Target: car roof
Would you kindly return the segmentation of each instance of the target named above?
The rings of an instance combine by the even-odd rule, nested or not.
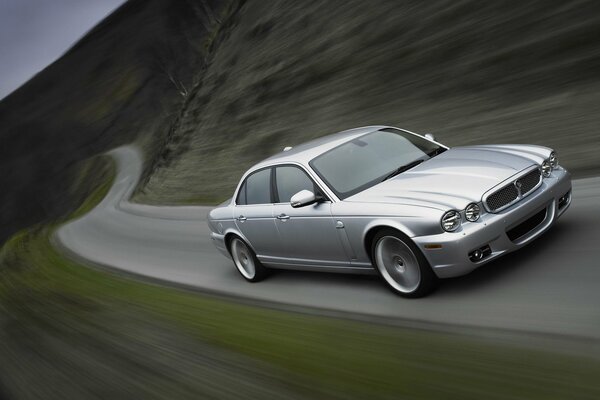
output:
[[[393,128],[389,126],[379,125],[370,126],[355,128],[324,136],[293,147],[287,151],[282,151],[254,165],[248,170],[254,170],[274,164],[280,164],[288,162],[295,163],[299,163],[305,165],[315,157],[344,143],[371,132],[386,128]]]

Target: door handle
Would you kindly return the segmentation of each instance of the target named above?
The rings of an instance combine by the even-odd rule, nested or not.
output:
[[[286,220],[290,219],[290,216],[285,214],[281,214],[277,216],[277,219],[282,220]]]
[[[238,221],[243,222],[247,220],[247,217],[246,217],[242,215],[240,215],[237,219]]]

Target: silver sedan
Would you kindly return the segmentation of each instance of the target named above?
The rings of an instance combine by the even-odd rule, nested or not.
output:
[[[349,272],[377,272],[392,291],[406,297],[419,297],[433,291],[439,279],[463,275],[500,256],[524,246],[545,232],[569,206],[571,201],[571,182],[569,173],[560,166],[555,151],[545,147],[529,145],[490,145],[447,148],[429,135],[422,136],[405,130],[384,126],[369,126],[333,134],[284,151],[255,165],[243,175],[232,198],[211,211],[208,220],[214,245],[227,257],[231,257],[240,274],[248,281],[255,282],[267,277],[269,268]]]

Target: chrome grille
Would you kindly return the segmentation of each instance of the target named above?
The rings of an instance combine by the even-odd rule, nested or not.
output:
[[[539,168],[535,168],[487,196],[487,197],[484,196],[485,205],[489,212],[494,212],[499,211],[518,201],[522,198],[526,196],[541,184],[542,178],[541,170]]]
[[[486,201],[488,209],[492,212],[497,210],[510,203],[517,199],[519,194],[517,189],[512,181],[511,183],[495,192],[487,197]]]
[[[541,173],[539,169],[535,169],[517,180],[516,183],[518,187],[520,184],[521,195],[525,195],[537,186],[541,178]]]

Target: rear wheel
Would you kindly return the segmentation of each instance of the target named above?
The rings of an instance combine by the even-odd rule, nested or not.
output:
[[[250,247],[239,237],[234,237],[229,244],[230,253],[237,269],[246,280],[250,282],[257,282],[265,278],[267,274],[267,270],[260,262]]]
[[[412,298],[425,296],[431,292],[437,287],[438,279],[433,272],[427,261],[419,250],[409,238],[394,229],[385,229],[378,232],[372,243],[372,259],[377,271],[393,292],[402,296]]]

